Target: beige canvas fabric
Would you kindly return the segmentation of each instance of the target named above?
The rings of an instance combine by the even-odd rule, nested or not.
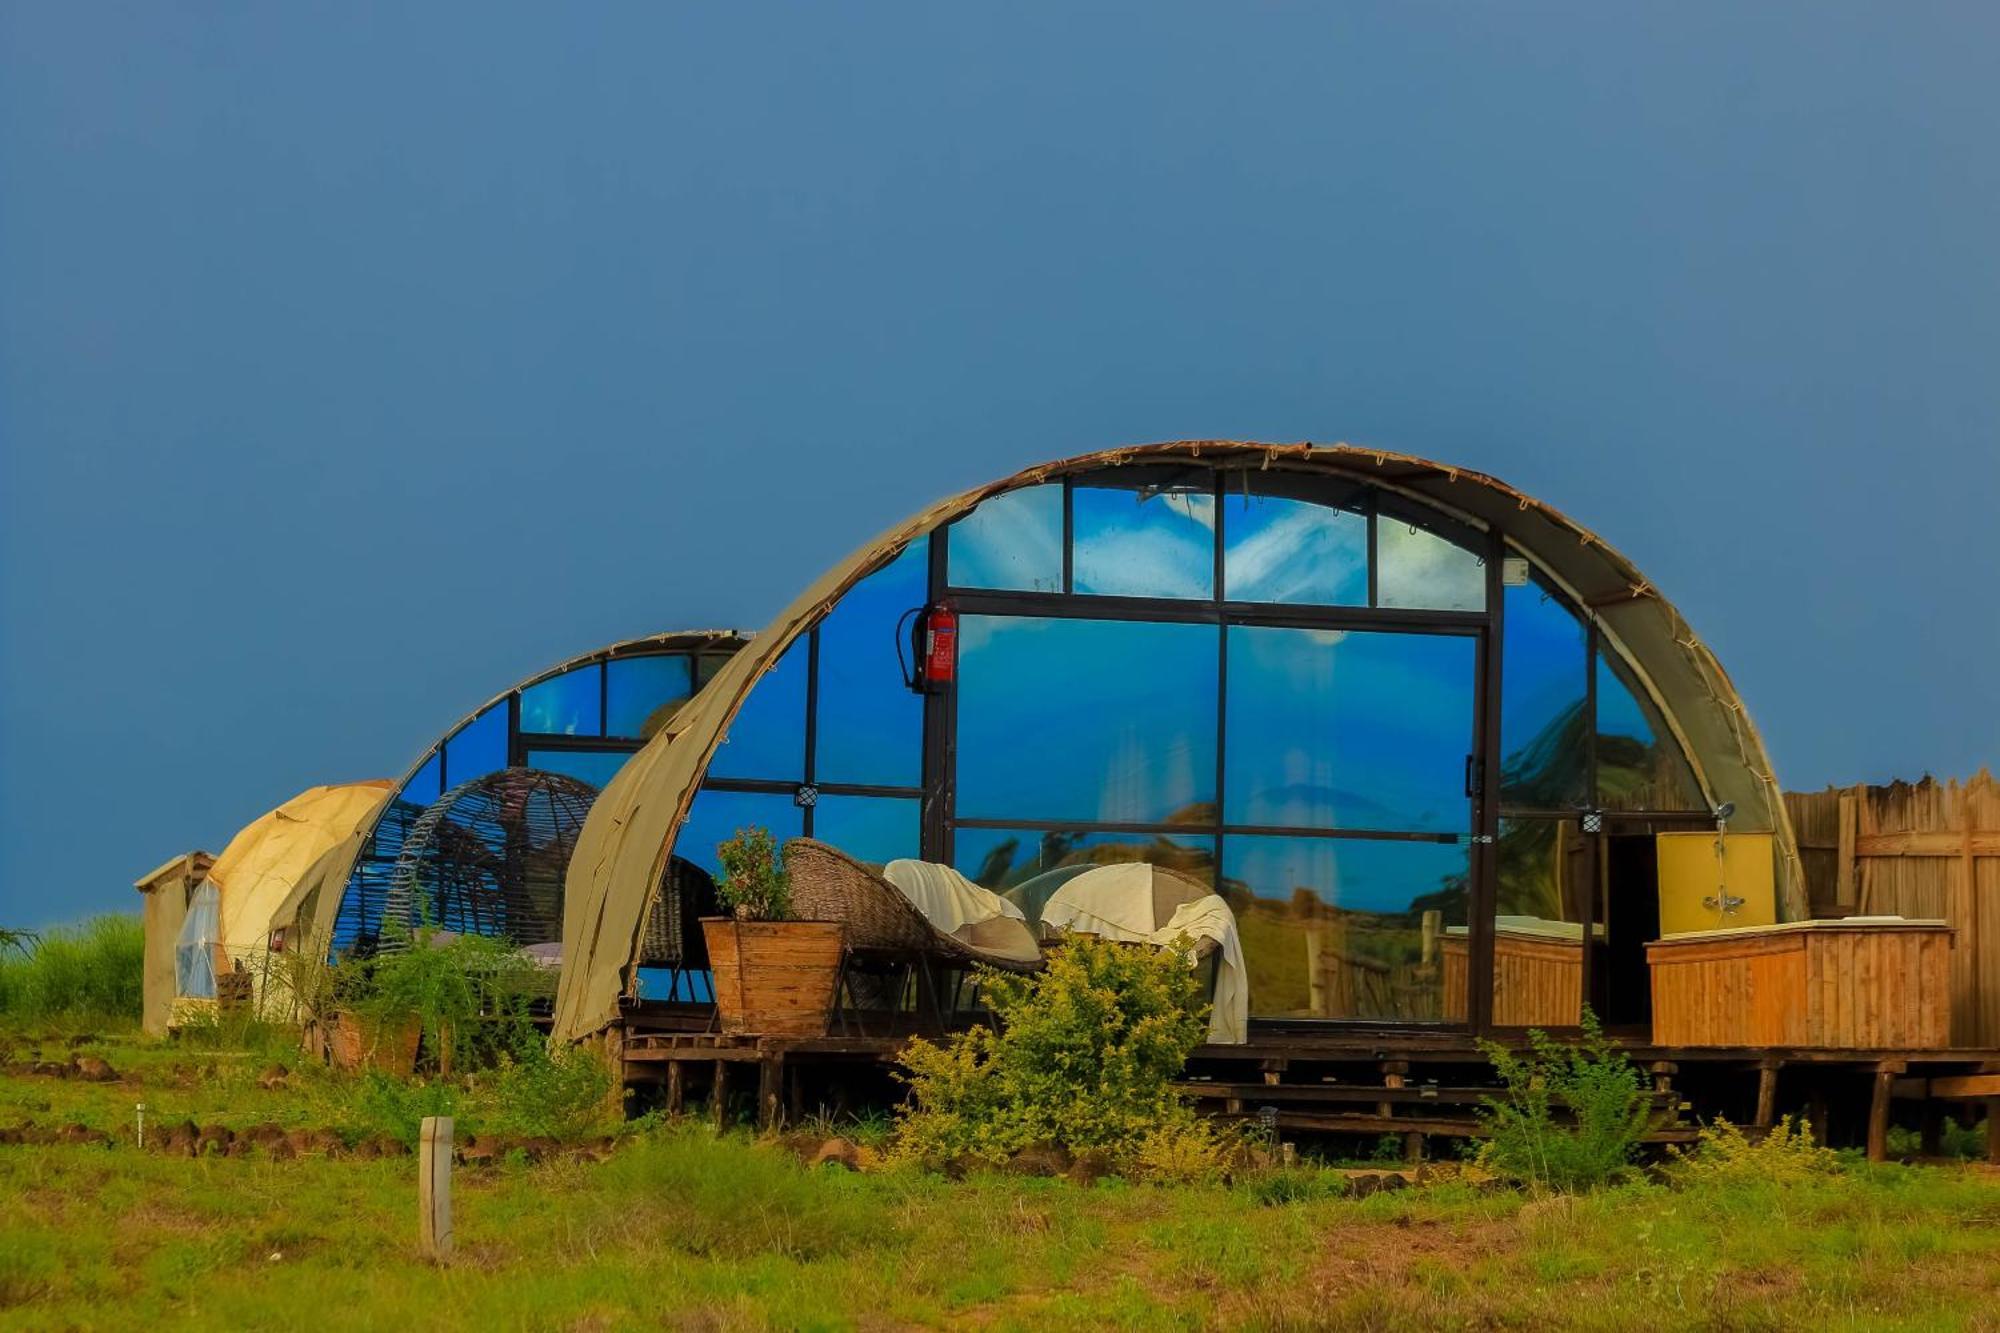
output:
[[[218,856],[208,875],[221,895],[221,943],[234,957],[249,954],[264,947],[275,911],[285,902],[308,869],[326,852],[363,825],[372,825],[378,811],[389,800],[391,785],[386,779],[313,787],[247,825]]]
[[[1189,896],[1189,881],[1142,862],[1098,867],[1067,881],[1049,900],[1042,912],[1043,924],[1054,929],[1087,933],[1111,940],[1170,947],[1181,941],[1214,940],[1219,956],[1211,1007],[1209,1041],[1233,1045],[1247,1041],[1248,1003],[1247,971],[1234,915],[1223,898],[1212,893]]]
[[[963,876],[952,867],[910,859],[889,861],[882,876],[899,890],[936,929],[978,952],[1009,961],[1031,963],[1040,960],[1041,952],[1018,907]]]
[[[936,503],[878,536],[814,581],[624,768],[594,807],[567,882],[566,962],[553,1030],[560,1039],[579,1039],[615,1020],[620,996],[629,992],[641,930],[679,826],[731,721],[757,680],[852,587],[920,537],[1000,492],[1114,465],[1199,459],[1232,470],[1278,469],[1337,474],[1422,501],[1479,529],[1502,529],[1513,548],[1527,555],[1577,603],[1592,610],[1610,648],[1620,654],[1686,750],[1708,803],[1734,802],[1733,829],[1772,833],[1781,905],[1788,920],[1807,915],[1794,837],[1769,758],[1735,690],[1714,656],[1672,605],[1632,564],[1588,529],[1493,477],[1392,452],[1346,446],[1273,445],[1239,441],[1181,441],[1103,451],[1036,467]]]

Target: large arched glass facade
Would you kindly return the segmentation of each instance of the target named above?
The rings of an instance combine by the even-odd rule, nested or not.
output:
[[[621,643],[563,663],[518,684],[458,724],[426,750],[366,832],[352,866],[333,927],[332,946],[337,951],[369,950],[377,943],[395,869],[407,836],[428,807],[464,783],[510,768],[531,768],[601,789],[642,745],[702,688],[745,640],[732,630],[666,634]]]
[[[716,844],[744,825],[819,837],[869,861],[922,855],[1003,891],[1064,864],[1140,860],[1176,866],[1214,885],[1235,910],[1249,972],[1252,1014],[1268,1020],[1465,1021],[1478,987],[1498,1022],[1520,1007],[1483,958],[1516,935],[1583,975],[1611,917],[1607,856],[1574,866],[1585,811],[1634,835],[1707,817],[1708,803],[1675,737],[1597,622],[1498,532],[1402,492],[1324,469],[1188,460],[1098,468],[1000,492],[911,541],[851,587],[757,682],[726,729],[674,840],[674,854],[712,868]],[[922,693],[909,687],[911,620],[928,607],[950,607],[958,626],[954,679]],[[1586,989],[1579,981],[1521,1021],[1573,1023]]]

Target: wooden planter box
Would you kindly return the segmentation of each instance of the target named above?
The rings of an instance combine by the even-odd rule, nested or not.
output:
[[[406,1078],[413,1072],[421,1036],[421,1024],[413,1018],[400,1031],[367,1022],[349,1010],[335,1013],[326,1037],[327,1054],[335,1068],[352,1071],[366,1068]]]
[[[839,922],[778,922],[740,921],[733,918],[702,918],[722,1032],[729,1034],[820,1036],[826,1033],[840,968],[844,931]]]
[[[1949,1047],[1951,928],[1940,921],[1849,918],[1674,935],[1648,944],[1655,1044],[1671,1046],[1768,1046],[1814,1048],[1929,1050]]]

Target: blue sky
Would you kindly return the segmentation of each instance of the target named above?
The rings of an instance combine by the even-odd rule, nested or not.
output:
[[[616,637],[685,625],[759,625],[825,564],[917,505],[1029,462],[1121,442],[1201,436],[1368,441],[1496,473],[1595,526],[1676,599],[1737,678],[1790,786],[1967,770],[2000,757],[2000,612],[1992,602],[2000,470],[1999,9],[1977,5],[1705,5],[1074,5],[188,6],[0,3],[0,922],[30,926],[135,904],[131,879],[317,781],[395,774],[448,722],[528,671]]]

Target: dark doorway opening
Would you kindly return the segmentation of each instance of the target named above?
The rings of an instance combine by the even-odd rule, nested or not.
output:
[[[1601,842],[1605,863],[1605,929],[1601,965],[1596,970],[1594,1004],[1606,1028],[1651,1030],[1651,993],[1646,944],[1659,937],[1660,913],[1656,841],[1649,833],[1608,833]]]

